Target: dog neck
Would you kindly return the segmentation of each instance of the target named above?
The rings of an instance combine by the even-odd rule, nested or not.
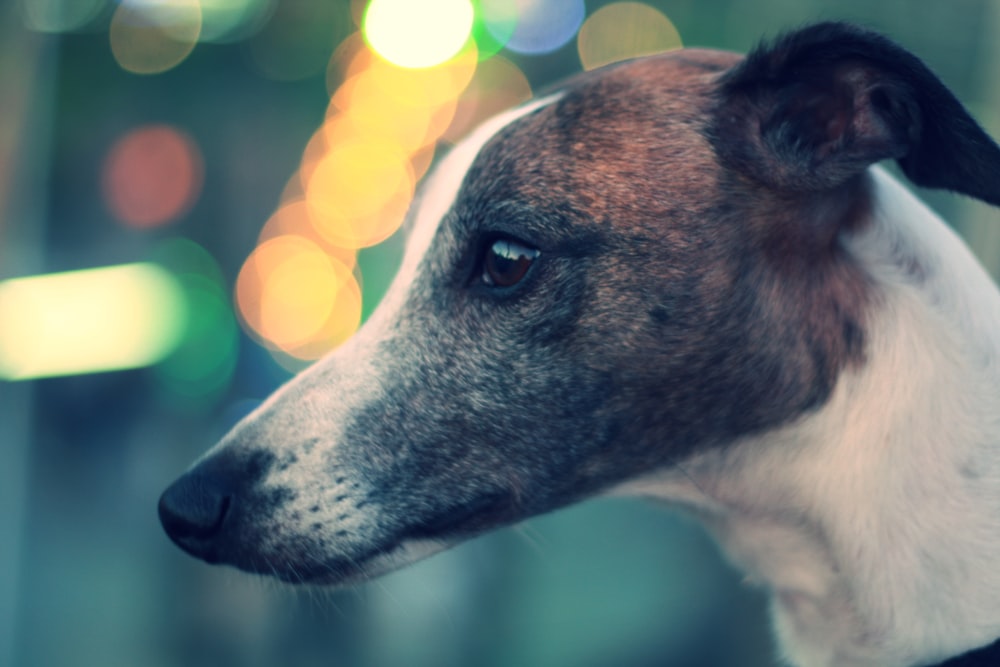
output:
[[[629,485],[628,491],[658,497],[690,508],[705,522],[734,562],[770,591],[779,641],[793,664],[811,667],[904,667],[933,664],[988,643],[1000,635],[1000,451],[1000,350],[995,337],[1000,328],[1000,295],[965,247],[938,218],[884,172],[873,170],[875,200],[871,224],[842,242],[868,274],[877,297],[868,329],[866,360],[860,369],[845,371],[826,405],[789,426],[698,454],[660,474]]]

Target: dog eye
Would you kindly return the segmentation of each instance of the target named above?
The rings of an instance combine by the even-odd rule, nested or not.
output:
[[[540,252],[536,249],[510,239],[497,239],[487,248],[482,263],[482,271],[481,280],[485,285],[497,287],[510,287],[518,283],[524,278],[535,259],[539,256]]]

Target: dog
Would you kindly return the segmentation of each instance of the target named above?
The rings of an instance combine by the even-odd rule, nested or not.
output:
[[[375,314],[349,342],[284,385],[163,493],[158,514],[171,539],[195,557],[296,583],[343,584],[372,578],[482,533],[601,494],[637,494],[667,501],[698,516],[733,561],[769,592],[777,641],[786,662],[802,667],[911,667],[919,665],[1000,665],[1000,627],[1000,292],[950,229],[875,162],[892,158],[910,181],[1000,204],[1000,149],[921,60],[879,34],[842,23],[822,23],[787,33],[742,55],[687,48],[585,72],[544,96],[489,120],[454,148],[434,170],[409,213],[409,237],[400,272]]]

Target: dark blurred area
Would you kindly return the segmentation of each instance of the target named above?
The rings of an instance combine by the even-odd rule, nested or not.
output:
[[[761,38],[813,20],[848,19],[879,29],[924,58],[994,136],[1000,135],[1000,4],[987,0],[654,0],[642,3],[562,0],[477,1],[449,63],[420,65],[447,74],[455,89],[421,105],[408,98],[391,102],[428,112],[417,139],[366,109],[388,105],[361,96],[363,74],[380,71],[378,44],[399,45],[403,38],[378,36],[373,17],[367,47],[359,33],[368,7],[363,0],[0,0],[0,664],[21,667],[339,666],[758,667],[776,665],[763,596],[730,568],[702,530],[679,514],[637,500],[600,499],[481,538],[378,581],[347,590],[297,590],[190,559],[167,540],[155,516],[159,493],[237,420],[295,372],[344,339],[373,309],[396,269],[404,239],[396,230],[417,178],[477,121],[580,69],[621,57],[620,44],[646,49],[693,45],[745,51]],[[994,275],[1000,267],[1000,216],[986,206],[936,191],[920,194],[957,228]],[[369,201],[361,183],[346,188],[359,197],[348,219],[325,217],[324,191],[341,187],[343,146],[355,146],[372,161],[354,166],[362,176],[389,174],[400,183],[390,200]],[[326,287],[289,301],[281,277],[292,266],[314,266],[307,282]],[[67,316],[41,333],[32,327],[59,306],[103,313],[95,324]],[[113,268],[103,289],[83,288],[96,268]],[[16,279],[61,274],[57,290]],[[529,38],[516,26],[531,19],[552,29]],[[430,1],[425,12],[443,26],[451,14]],[[421,68],[413,80],[421,91],[437,80]],[[391,133],[397,142],[380,153],[369,147]],[[313,302],[334,303],[317,316]],[[87,337],[93,327],[105,348]]]

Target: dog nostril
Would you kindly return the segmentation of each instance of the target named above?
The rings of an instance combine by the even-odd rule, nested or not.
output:
[[[203,541],[218,534],[230,510],[233,498],[222,486],[216,483],[209,477],[195,473],[190,473],[181,477],[162,494],[158,506],[159,517],[165,530],[172,539],[187,550],[192,548],[191,540]]]

